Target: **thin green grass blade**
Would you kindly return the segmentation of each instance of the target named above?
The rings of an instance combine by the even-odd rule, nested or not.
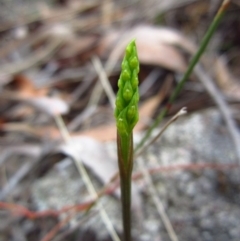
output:
[[[168,103],[163,109],[157,117],[154,122],[151,126],[147,131],[144,136],[138,144],[135,149],[136,150],[137,150],[142,147],[149,138],[151,135],[153,130],[157,127],[164,117],[167,114],[171,107],[173,102],[174,102],[179,94],[183,88],[184,85],[188,79],[194,68],[199,61],[204,52],[205,51],[208,44],[220,22],[230,2],[231,1],[223,1],[223,2],[214,19],[208,29],[203,39],[197,52],[190,62],[188,67],[187,70],[179,83],[176,87],[169,99]]]

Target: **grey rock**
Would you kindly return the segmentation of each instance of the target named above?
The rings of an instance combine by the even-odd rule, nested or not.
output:
[[[179,170],[156,173],[151,176],[156,190],[156,194],[161,200],[180,241],[214,241],[218,240],[239,241],[240,233],[240,210],[237,197],[240,184],[239,171],[235,170],[224,171],[226,185],[227,191],[219,190],[219,172],[209,169],[207,170],[189,171]],[[226,130],[223,128],[221,115],[215,110],[211,109],[200,113],[192,114],[174,123],[164,134],[162,138],[152,145],[150,149],[143,155],[146,168],[154,168],[159,165],[187,164],[200,163],[233,163],[236,157],[234,148]],[[73,164],[60,173],[54,169],[35,183],[32,191],[34,199],[38,209],[59,208],[67,204],[81,202],[88,200],[89,196],[78,173]],[[139,229],[139,214],[133,212],[133,235],[136,240],[145,241],[149,240],[170,241],[169,237],[158,213],[144,180],[140,180],[141,196],[142,225]],[[103,205],[116,229],[121,233],[121,216],[119,199],[106,195],[102,200]],[[81,228],[89,228],[98,234],[100,240],[108,235],[106,229],[98,214],[86,222]],[[116,145],[112,143],[104,143],[113,159],[116,152]],[[95,187],[99,190],[102,185],[96,177],[89,172]],[[138,172],[139,168],[136,159],[134,170]],[[140,140],[137,135],[136,140]]]

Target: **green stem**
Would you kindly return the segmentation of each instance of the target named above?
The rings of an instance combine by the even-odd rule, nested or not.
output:
[[[165,106],[156,119],[149,129],[147,131],[142,139],[138,145],[137,145],[135,150],[137,150],[143,146],[146,141],[150,136],[154,128],[156,128],[170,109],[172,104],[175,100],[181,91],[185,83],[189,77],[193,70],[196,65],[200,59],[206,48],[215,31],[221,20],[230,2],[231,1],[223,1],[223,2],[215,17],[207,31],[203,39],[197,52],[191,60],[187,70],[179,83],[170,97],[168,104]]]
[[[122,218],[124,233],[124,240],[127,241],[131,241],[131,175],[127,175],[124,179],[121,179],[121,192],[122,210]]]
[[[124,235],[124,241],[131,241],[131,179],[133,164],[133,136],[131,131],[130,135],[119,135],[119,133],[117,133],[117,137],[118,157],[118,162],[120,174],[121,186],[121,191],[122,211],[122,216]]]

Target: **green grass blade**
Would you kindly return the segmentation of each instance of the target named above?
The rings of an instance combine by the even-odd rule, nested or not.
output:
[[[137,150],[143,146],[145,142],[149,139],[154,128],[156,128],[170,109],[172,105],[173,101],[174,102],[181,91],[185,83],[188,79],[194,68],[200,59],[206,48],[215,31],[219,24],[230,2],[231,1],[223,1],[223,2],[215,17],[212,22],[207,31],[203,39],[197,52],[194,56],[190,62],[186,72],[170,97],[168,103],[163,109],[157,117],[154,122],[151,126],[147,131],[144,136],[141,140],[136,147],[136,151]]]

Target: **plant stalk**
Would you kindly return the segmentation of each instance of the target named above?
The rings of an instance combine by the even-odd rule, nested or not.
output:
[[[121,136],[118,132],[117,135],[118,157],[118,162],[120,174],[121,193],[122,211],[123,232],[124,234],[124,241],[131,241],[131,179],[133,164],[133,135],[131,131],[130,135]]]

